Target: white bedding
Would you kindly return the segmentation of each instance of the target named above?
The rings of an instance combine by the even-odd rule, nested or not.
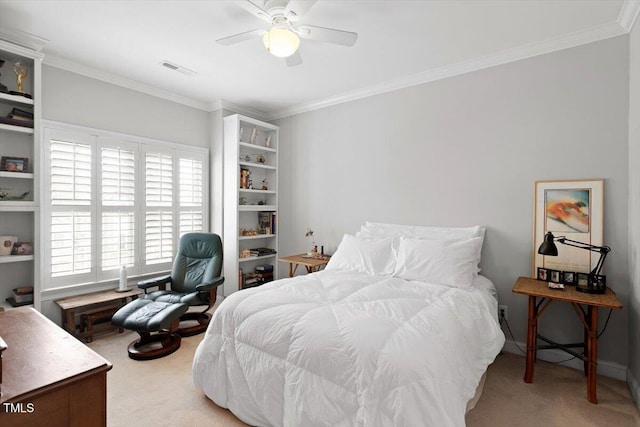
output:
[[[272,282],[262,286],[237,292],[226,298],[216,310],[205,337],[196,350],[193,366],[193,381],[218,405],[229,409],[244,422],[259,426],[463,426],[467,402],[473,397],[483,373],[502,348],[505,339],[496,319],[497,301],[483,286],[471,286],[464,289],[382,276],[334,270],[326,271]]]

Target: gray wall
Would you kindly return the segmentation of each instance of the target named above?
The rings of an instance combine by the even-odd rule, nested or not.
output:
[[[566,50],[281,119],[280,186],[280,254],[292,254],[307,250],[304,233],[308,226],[315,230],[316,242],[331,253],[344,233],[354,233],[365,220],[451,226],[482,224],[488,227],[481,268],[498,287],[500,302],[509,306],[509,322],[517,342],[526,342],[527,298],[510,292],[516,277],[531,273],[533,189],[535,180],[605,178],[605,243],[613,248],[605,266],[609,283],[626,307],[614,313],[599,346],[599,358],[623,370],[627,363],[629,281],[628,244],[628,37],[624,36]],[[540,332],[563,343],[582,339],[582,327],[570,305],[557,303],[550,306],[540,321]]]
[[[636,402],[640,406],[640,346],[640,209],[640,25],[637,20],[630,35],[630,77],[629,138],[629,233],[630,273],[630,291],[628,307],[629,313],[629,357],[628,361],[629,375],[629,384]]]
[[[150,138],[208,148],[210,147],[210,113],[139,92],[60,69],[44,65],[43,69],[42,90],[43,94],[42,101],[43,118],[57,121]]]
[[[42,85],[42,115],[45,119],[127,134],[201,147],[210,148],[212,131],[210,113],[135,91],[50,66],[43,66]],[[43,298],[41,311],[54,321],[60,321],[60,311],[53,301],[54,297],[48,296]]]

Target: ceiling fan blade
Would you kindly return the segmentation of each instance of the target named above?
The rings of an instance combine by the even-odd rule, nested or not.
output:
[[[226,37],[216,40],[216,43],[223,45],[230,45],[251,39],[262,36],[267,30],[261,29],[257,29],[237,34]]]
[[[246,0],[239,3],[239,5],[249,12],[255,16],[268,22],[271,22],[271,17],[268,12],[263,9],[250,0]]]
[[[317,0],[290,0],[285,8],[283,12],[284,16],[288,18],[290,21],[295,22],[301,17],[306,14],[311,7],[315,4]]]
[[[358,37],[358,33],[308,25],[303,25],[298,28],[297,32],[300,37],[308,39],[337,44],[350,47],[354,45]]]
[[[296,66],[302,64],[302,58],[299,49],[295,52],[295,53],[285,58],[286,66],[291,67]]]

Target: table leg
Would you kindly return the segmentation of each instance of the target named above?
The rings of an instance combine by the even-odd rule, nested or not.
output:
[[[293,277],[294,272],[293,269],[293,263],[289,263],[289,277]]]
[[[587,355],[588,359],[587,378],[587,393],[589,402],[597,405],[596,388],[597,366],[597,344],[598,322],[598,307],[589,305],[588,310],[588,320],[589,324],[588,337],[588,342]]]
[[[536,303],[536,296],[529,296],[528,319],[527,344],[526,361],[526,367],[524,377],[524,381],[527,383],[533,383],[534,365],[536,357],[537,344],[537,326]]]
[[[63,316],[66,320],[65,322],[65,326],[68,332],[75,336],[76,332],[75,323],[75,310],[71,309],[68,309],[63,311]]]

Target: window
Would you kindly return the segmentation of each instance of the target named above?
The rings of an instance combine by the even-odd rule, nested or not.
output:
[[[207,186],[208,150],[60,124],[46,124],[44,130],[45,162],[43,218],[43,232],[51,238],[43,239],[43,254],[46,271],[43,278],[43,289],[49,289],[116,279],[121,266],[126,265],[129,276],[134,276],[170,270],[179,237],[186,232],[207,230]]]

